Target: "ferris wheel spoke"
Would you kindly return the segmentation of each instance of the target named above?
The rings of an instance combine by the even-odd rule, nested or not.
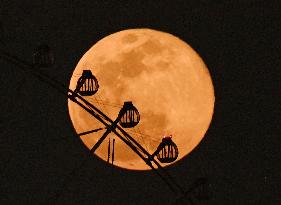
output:
[[[99,97],[94,96],[92,99],[88,99],[89,102],[91,103],[95,103],[101,106],[102,108],[103,106],[106,107],[118,108],[121,109],[122,107],[122,105],[115,103],[111,103],[107,101],[103,100],[102,99],[100,95],[97,94],[99,93],[94,94],[98,96]]]
[[[79,136],[86,135],[92,133],[97,132],[106,128],[97,128],[99,129],[95,129],[93,130],[87,131],[77,134]]]

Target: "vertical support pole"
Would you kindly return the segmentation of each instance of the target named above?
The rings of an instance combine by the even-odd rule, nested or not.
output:
[[[114,162],[114,158],[115,146],[115,139],[113,139],[113,143],[112,154],[112,166]]]
[[[110,156],[110,139],[109,137],[108,148],[108,157],[107,161],[109,164]]]

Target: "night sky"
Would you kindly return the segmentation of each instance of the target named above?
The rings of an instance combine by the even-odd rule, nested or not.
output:
[[[55,66],[44,70],[62,83],[68,85],[72,72],[82,55],[96,42],[107,35],[127,28],[150,28],[167,32],[176,35],[191,45],[200,55],[208,67],[213,80],[216,100],[213,119],[204,139],[196,149],[186,158],[168,169],[185,190],[199,177],[206,177],[211,183],[212,199],[197,204],[281,204],[280,133],[276,132],[280,127],[280,45],[280,34],[281,24],[280,6],[274,1],[235,1],[229,4],[219,0],[210,2],[205,0],[184,2],[170,1],[121,1],[95,1],[91,0],[69,1],[28,1],[0,0],[1,48],[31,63],[34,50],[40,43],[46,43],[54,50],[56,61]],[[76,135],[69,118],[66,98],[48,85],[20,70],[15,66],[1,60],[0,88],[0,175],[0,204],[170,204],[176,197],[153,172],[130,171],[113,168],[95,157],[88,159],[87,150]],[[64,187],[64,181],[74,168],[79,166],[84,159],[88,160]],[[54,197],[60,191],[59,199],[54,203]]]

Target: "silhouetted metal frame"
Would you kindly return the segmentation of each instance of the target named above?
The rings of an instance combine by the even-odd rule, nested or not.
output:
[[[161,165],[158,161],[151,157],[147,150],[141,146],[138,142],[119,126],[116,124],[115,126],[113,121],[101,111],[92,104],[82,97],[70,89],[68,88],[66,93],[65,86],[53,79],[45,73],[39,70],[35,70],[33,65],[11,54],[6,52],[0,51],[1,54],[0,57],[1,58],[15,65],[23,70],[28,72],[32,75],[36,77],[40,80],[46,83],[64,95],[69,99],[81,107],[90,114],[107,127],[107,132],[112,132],[121,140],[126,144],[147,164],[163,181],[175,194],[183,194],[184,192],[182,188],[179,185]],[[91,155],[95,151],[94,147],[90,151]],[[153,162],[158,168],[157,170],[151,162]],[[113,124],[115,129],[111,129]]]

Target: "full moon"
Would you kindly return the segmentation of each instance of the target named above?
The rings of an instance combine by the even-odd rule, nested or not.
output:
[[[206,65],[194,49],[181,39],[171,34],[150,29],[128,29],[106,36],[91,47],[83,56],[78,63],[71,78],[69,88],[75,90],[78,78],[82,75],[83,70],[90,70],[97,79],[99,84],[99,89],[96,95],[84,97],[101,110],[114,121],[125,101],[132,101],[140,114],[140,122],[136,127],[124,129],[151,154],[156,150],[163,137],[167,135],[172,135],[172,139],[178,148],[179,155],[175,163],[188,155],[203,139],[212,119],[215,99],[213,86],[210,74]],[[123,168],[131,170],[149,170],[150,168],[141,158],[113,133],[110,133],[94,154],[106,162],[108,158],[108,147],[109,141],[115,140],[114,165]],[[95,129],[104,127],[101,123],[73,102],[69,100],[68,104],[70,117],[76,132],[80,133]],[[101,136],[105,130],[80,136],[84,144],[91,149]]]

